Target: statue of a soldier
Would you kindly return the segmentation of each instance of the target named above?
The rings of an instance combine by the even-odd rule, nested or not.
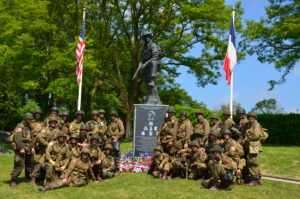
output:
[[[160,54],[160,50],[159,46],[152,41],[152,34],[149,32],[145,31],[142,36],[143,42],[144,40],[144,45],[142,51],[142,55],[140,63],[138,68],[133,78],[136,78],[137,73],[141,71],[142,78],[145,83],[146,83],[147,87],[147,96],[145,97],[144,104],[161,104],[160,99],[158,95],[157,89],[155,84],[157,71],[158,71],[160,63],[159,54]]]

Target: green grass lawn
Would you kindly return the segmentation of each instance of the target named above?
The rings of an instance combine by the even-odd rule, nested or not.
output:
[[[123,173],[118,177],[99,183],[90,182],[86,187],[78,188],[66,188],[40,193],[37,190],[38,186],[33,187],[26,183],[22,182],[15,189],[8,186],[10,175],[13,164],[12,156],[0,155],[0,195],[2,199],[13,198],[28,198],[32,199],[39,198],[67,198],[107,198],[111,199],[118,198],[124,199],[131,198],[170,198],[174,199],[179,198],[219,198],[242,199],[253,198],[258,199],[262,198],[279,199],[285,198],[292,199],[296,199],[300,198],[300,185],[291,184],[266,180],[263,180],[263,186],[254,187],[242,186],[235,186],[232,191],[225,191],[211,192],[201,187],[199,182],[188,180],[175,180],[163,181],[155,179],[144,173]],[[288,147],[266,146],[265,145],[261,160],[264,173],[275,175],[279,174],[286,177],[293,177],[300,176],[297,167],[299,167],[299,153],[300,147]],[[132,144],[130,142],[126,142],[121,145],[122,151],[130,152]],[[298,162],[293,161],[298,159]],[[21,178],[24,177],[22,173]]]

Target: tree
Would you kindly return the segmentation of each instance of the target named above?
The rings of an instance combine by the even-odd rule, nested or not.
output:
[[[254,111],[258,112],[256,113],[269,114],[279,114],[284,112],[284,109],[279,105],[275,99],[271,98],[269,99],[265,99],[256,103],[255,107],[251,110]]]
[[[225,5],[223,0],[196,1],[192,0],[168,0],[148,1],[126,0],[105,0],[101,1],[91,0],[78,1],[70,0],[61,1],[31,0],[16,1],[10,0],[0,0],[0,70],[1,74],[0,87],[4,92],[0,94],[0,112],[2,118],[8,118],[7,114],[14,114],[16,107],[23,107],[29,99],[34,99],[46,113],[53,104],[66,107],[72,112],[76,110],[78,87],[74,70],[75,66],[74,52],[82,20],[83,4],[86,9],[86,49],[84,57],[83,87],[82,94],[82,108],[88,114],[93,108],[117,109],[126,123],[126,137],[129,138],[132,134],[131,122],[134,104],[142,103],[146,90],[144,85],[137,80],[131,79],[138,66],[142,46],[141,35],[144,30],[150,30],[154,33],[152,38],[161,46],[161,69],[158,79],[159,92],[166,93],[173,90],[180,99],[176,101],[165,101],[171,105],[178,103],[193,105],[197,104],[181,89],[172,83],[178,74],[177,69],[182,66],[188,67],[188,72],[196,76],[198,85],[216,84],[216,79],[220,76],[219,68],[222,64],[227,44],[231,7]],[[242,28],[241,21],[242,10],[238,2],[237,9],[236,27],[239,32]],[[201,44],[200,57],[186,56],[190,49]],[[170,84],[168,88],[163,85]]]
[[[230,110],[230,103],[224,103],[222,104],[221,104],[218,111],[223,112],[225,110]],[[241,104],[235,101],[233,101],[233,114],[235,114],[238,109],[239,111],[242,107]]]
[[[248,49],[248,53],[253,54],[257,54],[259,61],[263,63],[275,63],[275,69],[279,71],[283,71],[283,73],[280,80],[270,80],[270,89],[273,89],[276,84],[280,84],[286,82],[286,75],[290,73],[299,62],[300,54],[300,1],[296,0],[269,0],[270,5],[265,8],[267,17],[263,18],[258,22],[250,21],[247,22],[247,28],[243,34],[245,38],[244,43],[244,47]]]

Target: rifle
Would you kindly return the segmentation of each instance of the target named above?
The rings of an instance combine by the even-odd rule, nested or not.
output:
[[[153,60],[155,59],[152,58],[150,59],[143,64],[141,61],[140,63],[132,79],[132,80],[136,79],[137,76],[140,71]]]

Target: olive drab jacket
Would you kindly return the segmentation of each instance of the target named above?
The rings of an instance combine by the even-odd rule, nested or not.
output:
[[[216,123],[214,123],[212,124],[210,129],[213,130],[221,131],[221,130],[223,126],[223,124],[219,121]]]
[[[220,159],[218,158],[214,158],[213,161],[214,166],[215,164],[219,164],[223,165],[223,168],[228,171],[232,171],[234,170],[234,166],[232,164],[231,158],[230,158],[224,154],[221,154],[221,158]]]
[[[262,147],[261,145],[260,138],[262,134],[262,129],[260,124],[255,120],[254,122],[249,122],[246,124],[245,131],[245,139],[244,137],[245,148],[248,149],[250,154],[260,154],[258,153],[262,152]]]
[[[94,166],[97,161],[100,160],[103,162],[104,156],[103,152],[102,151],[99,147],[98,145],[89,144],[86,146],[90,151],[90,160],[93,166]]]
[[[225,120],[223,124],[223,128],[226,129],[231,129],[231,127],[235,125],[235,123],[232,118],[229,118]]]
[[[79,135],[80,130],[80,126],[85,124],[83,123],[85,122],[79,121],[78,121],[75,119],[74,121],[70,123],[69,129],[69,133],[70,135],[73,134]]]
[[[107,131],[107,123],[103,118],[103,120],[99,118],[98,119],[98,125],[99,123],[98,128],[98,134],[100,138],[103,138]]]
[[[24,122],[22,122],[18,124],[14,130],[13,135],[13,141],[15,150],[19,150],[24,149],[26,153],[31,153],[31,150],[34,146],[34,141],[33,136],[30,125],[28,125]]]
[[[59,130],[55,128],[53,129],[49,128],[51,127],[47,127],[43,129],[42,129],[40,133],[37,136],[35,146],[37,151],[39,151],[41,153],[45,153],[47,147],[50,142],[54,140],[56,135],[57,135],[58,131]]]
[[[36,127],[40,125],[44,126],[44,122],[43,121],[39,121],[34,119],[35,120],[32,120],[31,124],[30,122],[31,129],[33,129],[38,128]]]
[[[70,144],[69,143],[70,156],[72,160],[78,158],[79,158],[81,151],[81,147],[78,145],[73,146]]]
[[[97,134],[98,136],[99,126],[99,121],[97,120],[90,120],[85,124],[88,125],[89,129],[89,132],[92,134]]]
[[[65,167],[69,164],[70,160],[70,155],[69,146],[65,143],[60,143],[57,141],[53,141],[49,143],[47,148],[46,151],[46,161],[51,162],[51,160],[55,162],[59,167],[65,166]]]
[[[239,122],[239,127],[241,130],[243,126],[249,122],[247,118],[248,117],[246,117],[242,118]]]
[[[119,140],[125,133],[125,131],[123,123],[121,119],[120,118],[116,118],[114,121],[110,121],[110,122],[107,129],[107,136],[112,139],[112,140],[117,139]]]
[[[182,121],[179,127],[176,137],[177,141],[179,141],[184,144],[189,144],[191,135],[192,135],[193,131],[193,127],[189,119],[185,119],[187,120]]]
[[[50,115],[52,114],[49,115],[49,116],[45,118],[44,123],[44,125],[45,127],[49,125],[49,118],[51,117],[55,117]],[[58,116],[55,116],[56,120],[57,120],[57,124],[59,124],[60,123],[62,119]]]
[[[224,141],[224,154],[229,157],[233,158],[235,160],[239,159],[240,157],[244,155],[244,151],[242,146],[236,141],[234,139],[230,138],[230,139]]]
[[[72,160],[68,168],[63,176],[63,178],[71,178],[71,180],[82,179],[87,180],[89,175],[94,182],[96,180],[92,169],[92,165],[90,161],[85,162],[79,158],[77,158]]]
[[[104,172],[111,171],[115,169],[115,164],[114,157],[111,155],[107,155],[105,154],[104,156],[103,163],[102,167]]]
[[[160,155],[156,156],[154,156],[153,163],[154,163],[153,166],[155,167],[159,167],[160,165],[164,165],[169,162],[170,158],[168,154],[166,153],[161,153]]]
[[[206,151],[199,151],[201,150],[194,151],[190,150],[189,149],[188,154],[189,152],[188,157],[190,161],[190,165],[188,166],[193,167],[197,167],[199,169],[204,169],[206,168],[206,164],[205,164],[208,157],[206,153],[204,152]]]
[[[176,139],[176,135],[178,131],[178,119],[174,116],[170,117],[172,118],[166,118],[162,125],[161,129],[159,133],[159,138],[161,141],[161,143],[166,143],[172,141],[174,141]]]
[[[194,131],[193,134],[201,135],[202,137],[201,141],[202,139],[203,141],[207,139],[209,135],[210,131],[210,126],[209,122],[205,119],[201,120],[198,120],[194,127]]]

